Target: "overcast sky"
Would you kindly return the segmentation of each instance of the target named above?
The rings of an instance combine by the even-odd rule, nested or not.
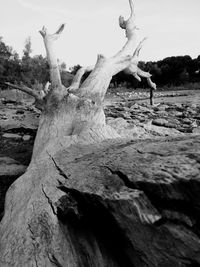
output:
[[[61,37],[56,44],[56,49],[58,58],[66,63],[67,68],[76,64],[87,65],[95,64],[98,52],[110,57],[119,50],[126,40],[123,32],[118,25],[118,19],[119,15],[128,16],[129,12],[128,0],[0,0],[0,36],[3,36],[5,43],[10,45],[21,55],[26,37],[31,36],[33,54],[45,54],[42,38],[38,32],[44,25],[48,27],[50,31],[54,32],[59,24],[65,22],[66,26]],[[189,55],[194,58],[200,55],[200,0],[135,0],[135,4],[137,24],[140,29],[138,33],[138,41],[146,35],[148,38],[141,52],[141,60],[157,60],[168,56],[185,55]]]

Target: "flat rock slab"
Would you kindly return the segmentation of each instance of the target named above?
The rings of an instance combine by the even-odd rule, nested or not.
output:
[[[84,220],[87,229],[95,229],[95,234],[100,232],[101,245],[113,245],[113,252],[125,260],[125,265],[118,266],[153,267],[166,267],[177,266],[181,267],[200,266],[200,145],[200,136],[190,137],[184,137],[155,140],[131,141],[105,142],[98,146],[72,147],[68,151],[57,154],[54,158],[58,171],[61,175],[60,190],[66,193],[66,200],[64,195],[61,201],[64,208],[59,211],[60,220],[72,219],[80,223]],[[92,256],[92,251],[87,251],[88,255]]]
[[[6,133],[2,135],[2,137],[7,138],[20,139],[22,138],[21,135],[12,133]]]
[[[38,124],[39,118],[38,120],[39,114],[33,108],[25,106],[19,107],[21,106],[16,106],[10,105],[12,106],[7,105],[3,105],[0,109],[0,126],[3,131],[6,131],[19,128],[23,128],[33,130],[37,130]]]
[[[23,165],[17,161],[11,158],[7,157],[0,157],[0,180],[2,176],[3,177],[8,176],[12,176],[16,177],[19,176],[24,173],[27,167]]]

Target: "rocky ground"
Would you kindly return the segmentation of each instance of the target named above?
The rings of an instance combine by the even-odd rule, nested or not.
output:
[[[26,165],[29,163],[31,150],[36,133],[38,125],[39,117],[39,112],[31,104],[21,103],[9,100],[7,101],[1,101],[0,104],[0,157],[5,156],[11,157]]]
[[[108,124],[109,124],[118,130],[122,135],[126,135],[132,138],[152,138],[168,136],[178,136],[188,134],[198,134],[200,131],[200,105],[196,103],[200,95],[199,91],[193,92],[167,92],[163,93],[161,92],[155,93],[155,102],[154,106],[150,106],[148,99],[148,92],[140,93],[119,93],[111,101],[107,100],[106,107],[106,111],[105,109]]]
[[[85,259],[86,254],[88,259],[79,266],[145,267],[200,267],[200,151],[200,137],[196,135],[143,140],[122,140],[115,143],[108,141],[104,143],[88,146],[78,150],[77,158],[77,148],[71,146],[69,150],[55,155],[54,159],[64,175],[71,178],[64,180],[60,187],[62,191],[66,193],[66,200],[63,196],[63,206],[61,205],[59,216],[60,220],[64,222],[72,221],[72,228],[70,232],[74,233],[73,239],[76,245],[78,257]],[[84,189],[77,181],[82,181],[87,185]],[[103,264],[101,255],[103,255]]]
[[[200,133],[200,105],[197,101],[200,97],[200,92],[196,91],[166,92],[155,92],[155,106],[149,105],[148,92],[121,92],[114,94],[108,94],[105,103],[105,111],[107,119],[107,123],[113,127],[123,136],[135,139],[154,138],[170,136],[194,135]],[[21,103],[16,101],[8,100],[0,100],[0,157],[10,157],[20,162],[25,165],[29,163],[32,147],[37,130],[40,112],[32,105],[32,102],[27,103],[25,102]]]
[[[162,92],[155,92],[155,106],[150,106],[148,98],[148,92],[143,91],[137,92],[125,92],[118,90],[120,92],[108,94],[105,103],[105,111],[107,119],[107,123],[116,129],[122,136],[137,140],[138,139],[143,139],[190,135],[198,135],[200,132],[200,105],[196,102],[200,97],[200,91]],[[1,178],[0,183],[2,183],[3,196],[8,185],[18,176],[24,171],[24,166],[27,166],[30,160],[33,145],[38,123],[40,112],[32,106],[32,102],[26,103],[22,103],[15,101],[2,99],[0,103],[0,177],[10,176],[7,180]],[[9,168],[9,174],[6,172]]]
[[[155,261],[155,265],[151,262],[148,266],[200,266],[199,252],[200,248],[200,230],[199,197],[200,193],[199,174],[199,164],[200,104],[200,91],[183,91],[181,92],[155,92],[155,106],[149,106],[148,92],[119,92],[114,95],[109,93],[105,102],[105,111],[108,124],[115,128],[121,135],[128,138],[133,143],[121,145],[119,149],[128,150],[117,156],[119,146],[110,161],[111,166],[106,167],[114,178],[118,177],[124,186],[130,189],[137,201],[130,210],[136,209],[136,216],[129,215],[134,220],[140,220],[136,224],[139,230],[146,231],[146,237],[136,231],[131,241],[148,261]],[[10,184],[25,171],[30,159],[40,113],[33,107],[32,103],[18,103],[14,101],[1,100],[0,105],[0,213],[2,213],[5,193]],[[149,247],[145,247],[141,240],[149,236],[148,245],[154,236],[154,247],[151,251],[152,255],[149,254]],[[117,218],[116,221],[124,227],[124,221],[128,220],[127,227],[133,227],[129,223],[129,218]],[[146,205],[137,199],[144,195]],[[123,164],[123,159],[119,159],[126,154],[127,162]],[[173,249],[165,250],[169,243]],[[100,151],[97,157],[104,152]],[[106,184],[109,179],[106,175]],[[122,217],[129,216],[124,213]],[[155,230],[156,235],[151,236]],[[133,148],[133,153],[128,151]],[[160,239],[165,235],[165,240]],[[155,253],[159,256],[155,259]],[[130,174],[130,167],[133,169]],[[140,263],[140,256],[137,257]],[[133,240],[138,237],[138,241]]]

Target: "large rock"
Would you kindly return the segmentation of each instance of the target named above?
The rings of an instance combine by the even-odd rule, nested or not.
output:
[[[97,145],[81,147],[73,146],[52,158],[52,165],[55,165],[55,171],[57,175],[53,175],[57,188],[62,191],[62,196],[57,204],[55,211],[53,202],[50,190],[45,198],[53,212],[57,212],[60,227],[70,244],[65,251],[66,257],[73,255],[79,266],[96,267],[110,266],[115,267],[196,267],[200,266],[200,152],[200,136],[188,138],[184,137],[141,141],[135,140],[129,141],[109,141]],[[107,121],[121,134],[132,138],[133,136],[145,138],[162,135],[178,134],[177,130],[172,131],[168,128],[149,124],[134,126],[122,118],[111,118]],[[0,188],[4,188],[4,181],[7,187],[19,176],[25,171],[25,167],[9,158],[3,157],[1,161],[2,181]],[[144,109],[141,109],[137,112],[150,117],[151,113]],[[57,266],[61,266],[57,259],[50,255],[53,263]],[[44,236],[48,235],[48,225],[44,224],[46,230]],[[112,111],[115,115],[124,109],[120,108],[117,112]],[[195,134],[199,134],[198,127]]]
[[[63,226],[66,235],[70,235],[74,245],[75,251],[81,266],[150,267],[195,267],[200,266],[200,148],[200,136],[190,138],[162,139],[154,141],[123,141],[111,144],[106,142],[98,146],[72,147],[67,151],[59,154],[53,160],[58,171],[63,177],[63,181],[58,188],[65,193],[58,204],[58,217]]]
[[[23,129],[31,131],[36,131],[38,126],[39,118],[39,113],[34,108],[27,106],[24,105],[20,106],[13,106],[13,105],[9,107],[8,104],[2,107],[0,113],[0,126],[2,131],[10,131],[19,129],[23,128]]]
[[[22,138],[21,135],[12,133],[6,133],[2,135],[2,137],[7,138],[20,139]]]
[[[153,126],[154,125],[161,126],[167,126],[168,125],[168,121],[167,120],[162,118],[159,118],[152,121]]]

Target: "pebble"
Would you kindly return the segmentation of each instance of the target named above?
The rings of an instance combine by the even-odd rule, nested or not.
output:
[[[158,118],[159,119],[154,119],[152,122],[153,125],[162,126],[164,126],[168,124],[168,121],[166,119]]]
[[[17,134],[9,133],[4,133],[2,136],[2,137],[7,138],[20,139],[21,139],[21,135]]]
[[[189,118],[185,118],[181,121],[186,124],[191,124],[192,122]]]
[[[25,141],[29,141],[31,138],[31,136],[29,135],[25,135],[21,138]]]

